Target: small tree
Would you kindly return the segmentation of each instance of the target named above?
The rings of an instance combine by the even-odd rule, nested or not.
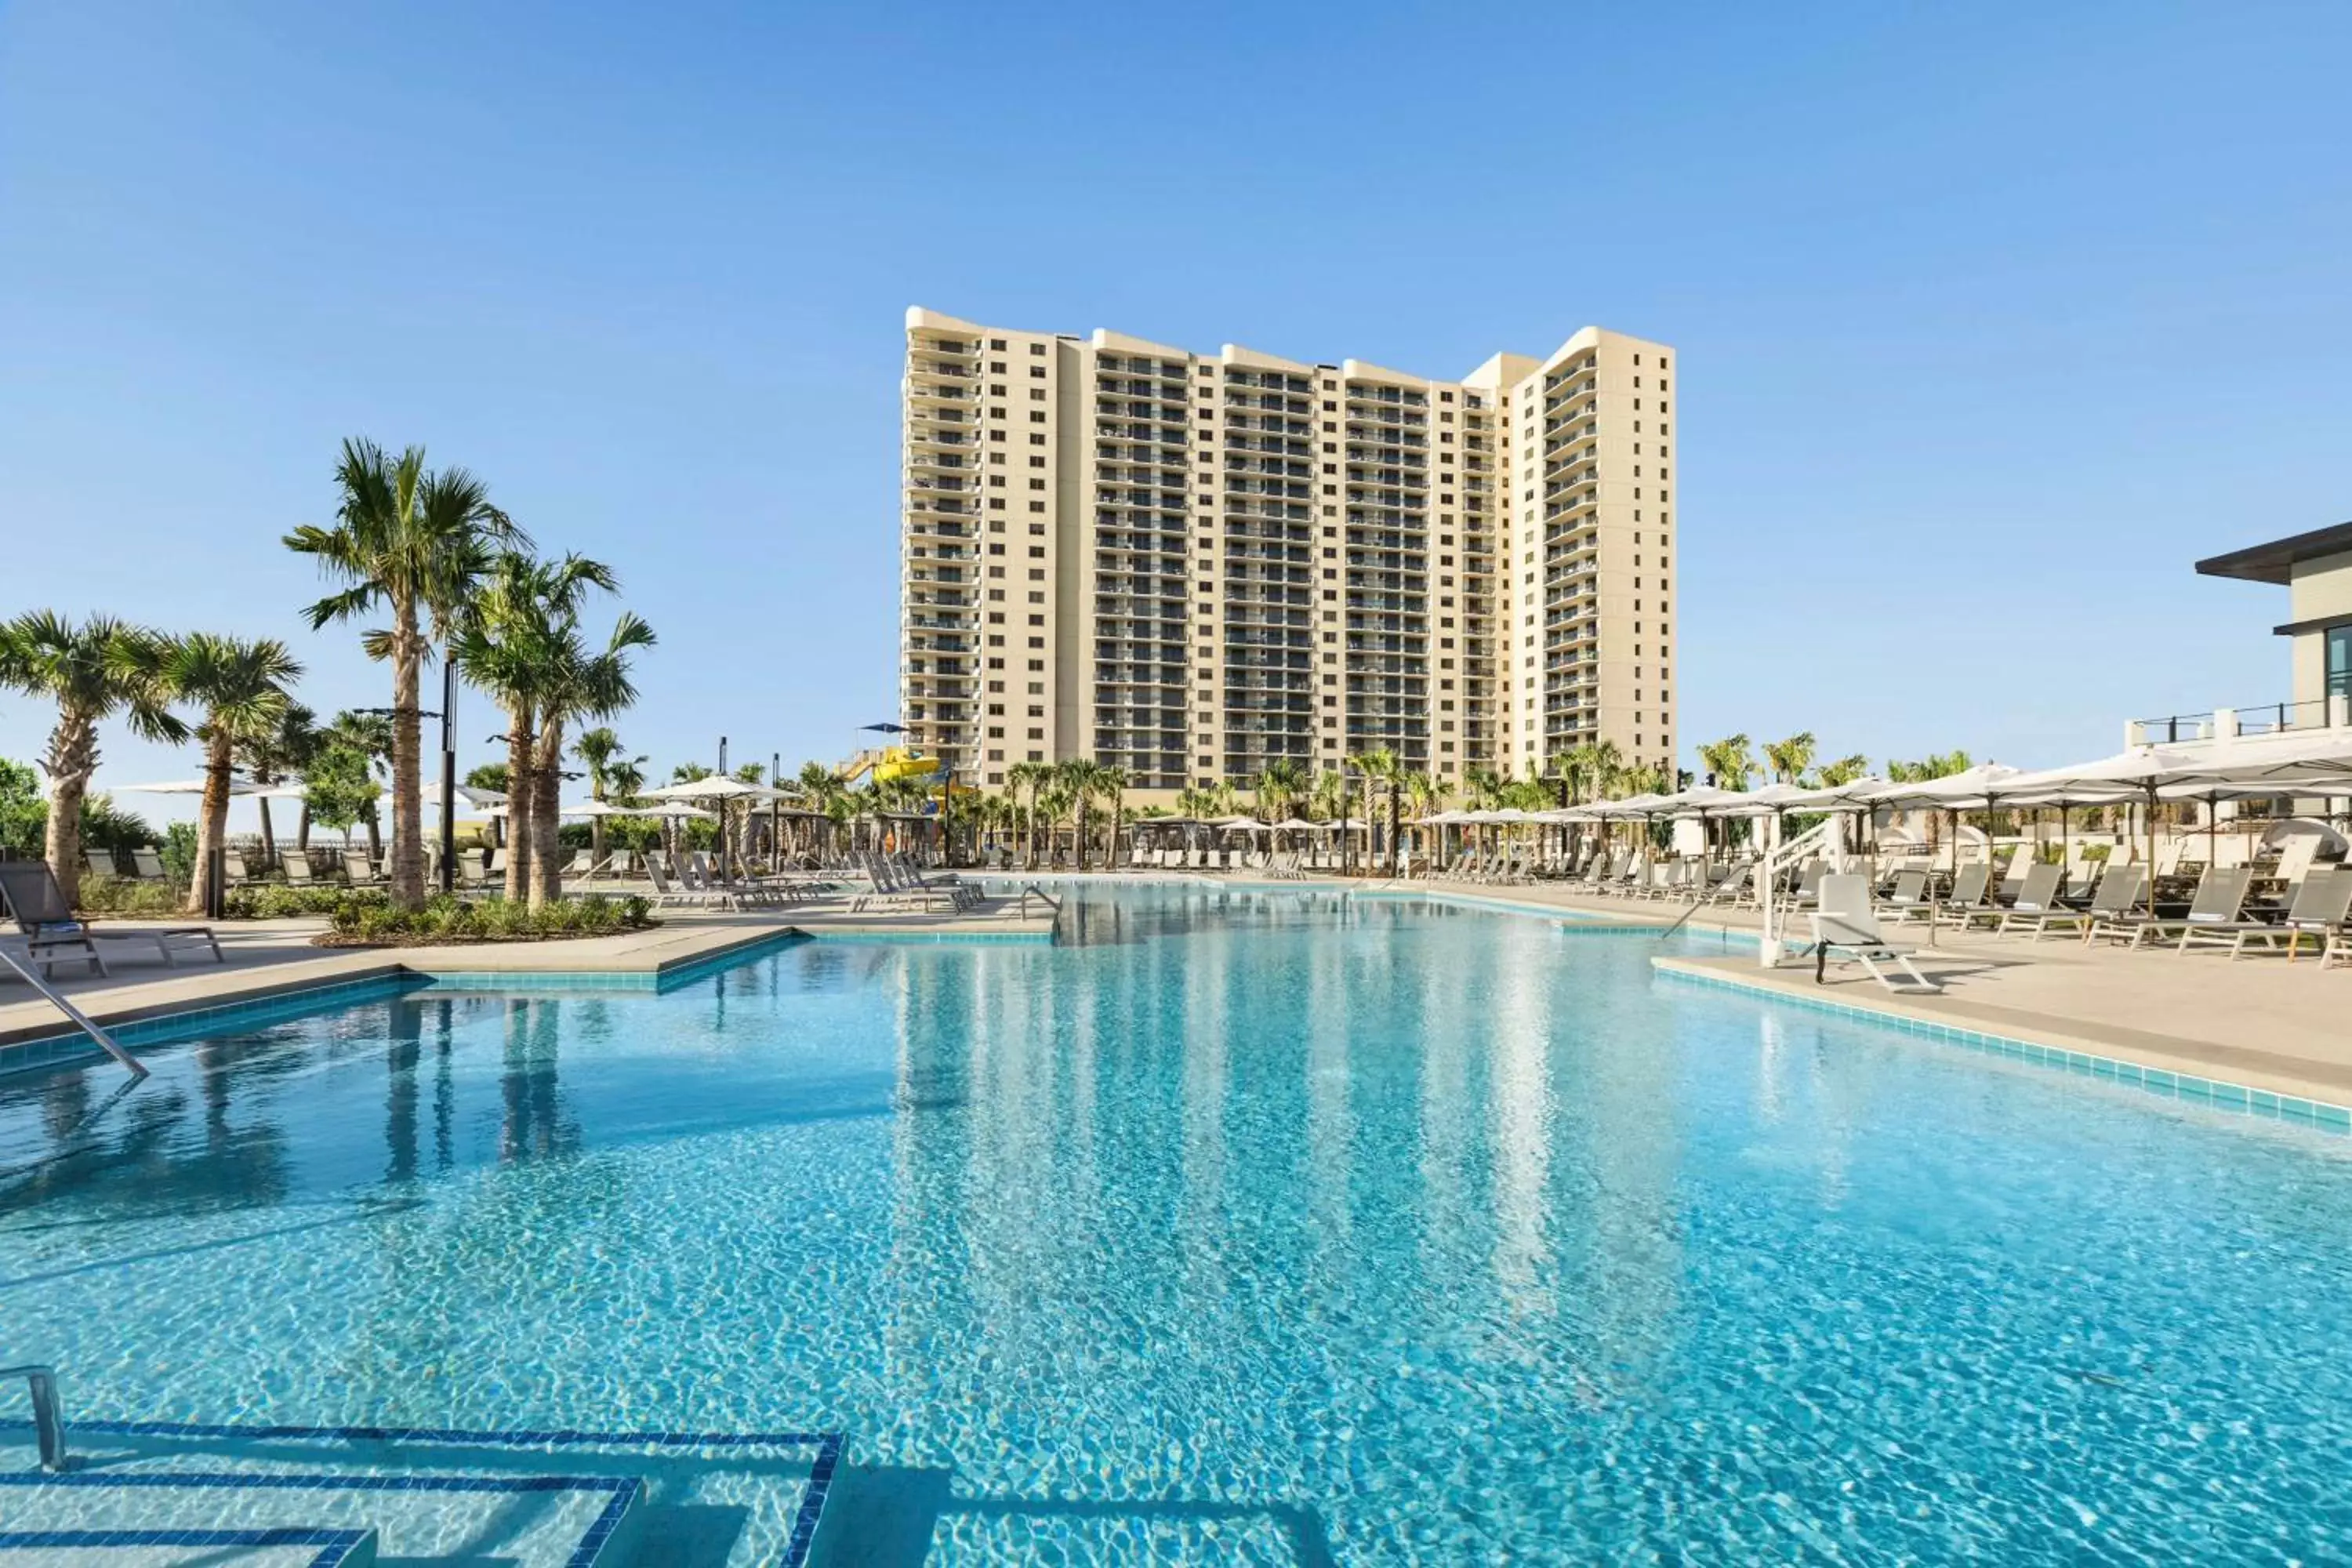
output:
[[[348,845],[351,827],[365,823],[373,826],[382,788],[374,778],[370,757],[352,746],[329,742],[313,756],[304,776],[309,817],[321,826],[340,831]]]

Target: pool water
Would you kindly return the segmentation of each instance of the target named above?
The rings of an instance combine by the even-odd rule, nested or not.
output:
[[[667,994],[416,992],[153,1051],[154,1078],[117,1100],[106,1068],[0,1081],[0,1352],[59,1365],[78,1415],[421,1426],[844,1430],[849,1442],[820,1542],[838,1563],[2325,1563],[2352,1559],[2351,1142],[2324,1132],[2193,1108],[1817,1013],[1653,977],[1656,941],[1491,911],[1328,893],[1127,889],[1076,892],[1058,944],[788,945]]]

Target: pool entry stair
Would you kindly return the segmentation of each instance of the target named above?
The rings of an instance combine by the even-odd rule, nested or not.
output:
[[[842,1452],[840,1434],[434,1429],[58,1420],[51,1379],[46,1416],[0,1425],[0,1568],[107,1564],[141,1568],[199,1562],[284,1568],[367,1568],[379,1561],[408,1568],[497,1563],[517,1568],[806,1568]]]

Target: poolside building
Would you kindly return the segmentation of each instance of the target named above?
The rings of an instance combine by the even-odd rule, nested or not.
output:
[[[1457,784],[1472,766],[1519,773],[1589,741],[1612,740],[1629,763],[1674,757],[1674,352],[1664,344],[1586,327],[1545,358],[1499,353],[1459,380],[1434,380],[1355,360],[1308,363],[1229,345],[1208,355],[1099,330],[1086,337],[987,326],[916,308],[908,311],[903,398],[901,718],[910,744],[991,786],[1015,763],[1085,757],[1124,769],[1140,792],[1223,779],[1244,784],[1278,758],[1314,771],[1367,748],[1391,747],[1409,767]]]
[[[2346,522],[2221,554],[2197,563],[2199,574],[2284,585],[2289,589],[2288,620],[2273,628],[2276,635],[2291,638],[2294,712],[2281,727],[2300,728],[2352,722],[2352,522]]]

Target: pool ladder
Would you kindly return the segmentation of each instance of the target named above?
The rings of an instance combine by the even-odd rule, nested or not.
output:
[[[36,974],[30,963],[20,961],[13,954],[0,949],[0,962],[4,962],[60,1011],[136,1079],[144,1079],[149,1070],[99,1026],[42,978]]]
[[[68,1468],[65,1428],[54,1371],[45,1364],[30,1363],[0,1369],[0,1381],[26,1380],[31,1396],[40,1467],[54,1473]]]

